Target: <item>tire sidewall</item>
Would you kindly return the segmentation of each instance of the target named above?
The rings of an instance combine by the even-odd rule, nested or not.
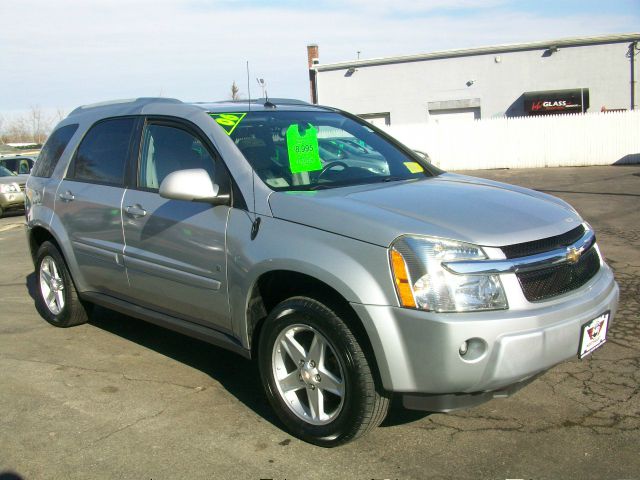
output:
[[[64,260],[56,247],[51,242],[44,242],[38,250],[36,260],[36,267],[35,271],[36,277],[36,290],[35,294],[36,298],[36,307],[41,316],[51,324],[61,327],[66,325],[70,315],[70,306],[73,298],[72,293],[74,287]],[[55,263],[57,269],[63,281],[64,287],[64,306],[59,314],[55,315],[49,309],[43,296],[40,281],[40,273],[42,261],[47,257],[51,257]]]
[[[355,362],[353,353],[348,341],[341,333],[347,327],[333,312],[320,303],[307,299],[290,299],[277,306],[270,314],[265,323],[259,346],[259,358],[260,374],[268,398],[278,416],[294,435],[319,446],[333,446],[339,444],[341,439],[358,427],[353,423],[362,416],[359,414],[365,394],[362,390],[359,380],[359,365]],[[283,330],[294,324],[306,325],[321,333],[330,344],[342,365],[345,387],[345,396],[342,408],[336,419],[325,425],[315,425],[305,422],[293,413],[280,395],[272,370],[272,358],[274,343]]]

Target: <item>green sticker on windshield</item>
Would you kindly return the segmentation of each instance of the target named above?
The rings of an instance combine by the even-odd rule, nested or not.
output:
[[[290,170],[293,174],[297,173],[315,171],[322,169],[322,163],[319,156],[317,133],[317,129],[308,124],[306,128],[303,125],[301,129],[298,124],[291,124],[286,131],[286,139]]]
[[[210,116],[225,130],[228,135],[230,135],[246,115],[246,113],[209,113]]]

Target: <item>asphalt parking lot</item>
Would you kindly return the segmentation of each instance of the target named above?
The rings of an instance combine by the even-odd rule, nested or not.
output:
[[[595,227],[600,248],[615,271],[621,290],[621,304],[606,345],[584,360],[574,360],[557,366],[512,397],[451,414],[423,414],[394,409],[384,425],[357,442],[330,451],[306,444],[288,435],[272,413],[262,392],[255,364],[222,350],[105,309],[96,309],[89,324],[67,329],[54,329],[38,316],[31,297],[35,284],[20,215],[0,219],[0,472],[12,471],[25,478],[267,478],[280,479],[335,478],[580,478],[640,478],[640,166],[620,166],[465,172],[546,191],[570,202]]]

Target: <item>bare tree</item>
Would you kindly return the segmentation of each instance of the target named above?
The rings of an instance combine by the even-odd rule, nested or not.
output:
[[[53,117],[53,122],[56,124],[63,120],[67,115],[66,111],[63,108],[57,107]]]
[[[32,139],[35,143],[42,144],[46,139],[51,126],[51,122],[46,117],[38,105],[32,105],[28,114],[31,129]]]
[[[31,133],[29,124],[25,116],[19,116],[21,117],[16,117],[7,122],[7,124],[4,130],[2,139],[4,143],[19,142],[33,142],[33,137]]]
[[[46,115],[39,106],[31,106],[29,111],[22,115],[3,121],[3,127],[0,133],[0,140],[4,143],[19,142],[43,144],[51,130],[52,124],[55,121],[64,118],[64,112],[60,109],[52,116]]]
[[[239,100],[240,96],[239,95],[239,88],[234,80],[231,87],[231,100]]]

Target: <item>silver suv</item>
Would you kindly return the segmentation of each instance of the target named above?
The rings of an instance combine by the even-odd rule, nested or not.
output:
[[[266,395],[281,420],[294,435],[318,445],[333,446],[355,439],[381,423],[386,415],[392,393],[407,408],[442,412],[473,406],[497,396],[507,396],[559,362],[586,355],[603,344],[618,303],[618,287],[597,246],[593,230],[570,205],[552,196],[518,187],[440,171],[372,125],[340,110],[284,100],[237,103],[189,104],[169,99],[139,99],[77,108],[59,124],[44,147],[26,187],[27,232],[38,280],[37,309],[48,322],[62,328],[87,322],[91,306],[97,304],[190,335],[258,361]]]
[[[0,164],[0,219],[6,211],[13,210],[22,210],[25,204],[24,195],[25,185],[29,174],[18,174],[12,171]]]

